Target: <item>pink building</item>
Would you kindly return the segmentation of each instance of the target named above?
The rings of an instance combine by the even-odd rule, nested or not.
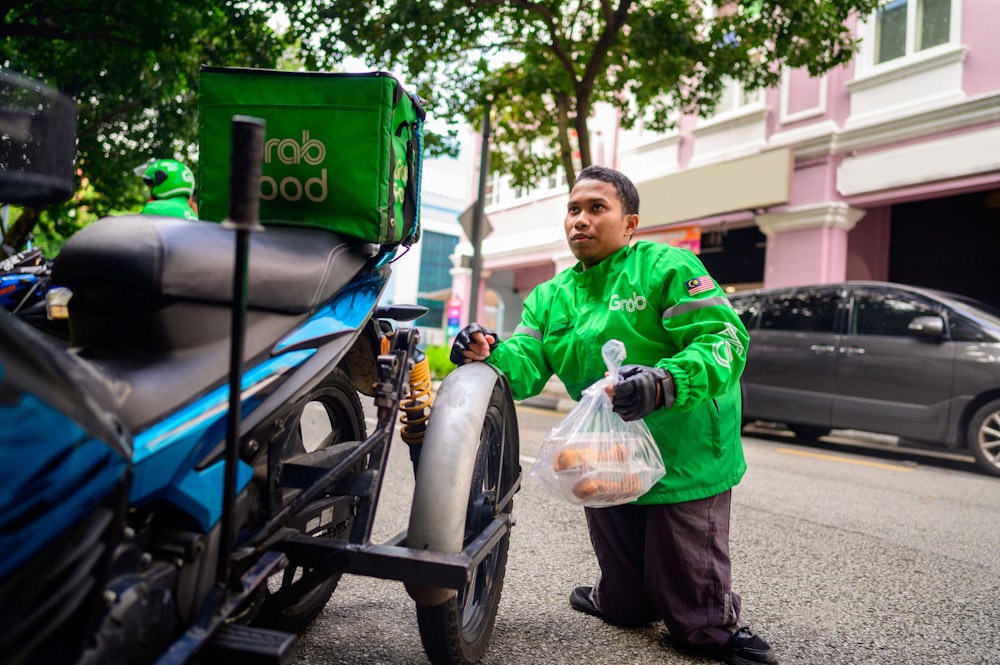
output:
[[[730,290],[862,279],[899,281],[963,293],[1000,305],[997,255],[1000,250],[1000,44],[991,35],[1000,23],[1000,3],[995,0],[890,0],[881,12],[851,26],[862,39],[861,51],[850,64],[817,79],[800,70],[785,71],[777,89],[748,92],[731,85],[714,117],[680,117],[675,132],[664,134],[621,130],[612,111],[600,111],[592,120],[595,162],[621,169],[637,183],[641,198],[639,237],[693,247],[717,280]],[[512,191],[502,178],[494,178],[486,211],[494,230],[483,244],[483,281],[480,301],[486,308],[474,317],[509,332],[517,324],[524,296],[535,285],[574,263],[562,233],[566,194],[564,179],[557,176],[529,191]],[[454,293],[468,303],[470,270],[454,268]]]

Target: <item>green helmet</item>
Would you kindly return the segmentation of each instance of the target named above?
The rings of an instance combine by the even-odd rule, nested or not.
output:
[[[145,169],[142,175],[143,180],[151,189],[151,194],[154,199],[165,199],[177,197],[191,197],[195,188],[195,180],[194,175],[190,168],[178,161],[171,159],[160,159],[152,162]]]

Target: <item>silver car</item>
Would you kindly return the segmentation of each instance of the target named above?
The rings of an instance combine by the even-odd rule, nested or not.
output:
[[[743,376],[744,422],[758,420],[783,423],[802,440],[816,439],[835,429],[852,429],[887,434],[948,449],[968,448],[983,470],[1000,477],[1000,308],[967,297],[934,290],[884,282],[847,282],[843,283],[741,292],[729,298],[749,331],[751,340],[747,364]]]

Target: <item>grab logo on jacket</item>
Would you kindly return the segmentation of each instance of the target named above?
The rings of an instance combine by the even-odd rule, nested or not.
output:
[[[612,294],[609,303],[609,310],[613,311],[620,310],[624,310],[628,312],[640,311],[646,308],[647,304],[647,300],[642,296],[633,291],[632,298],[621,299],[618,294]]]
[[[745,354],[745,348],[739,338],[737,330],[733,324],[727,322],[722,334],[725,339],[714,344],[713,351],[716,362],[723,367],[730,368],[734,354],[742,358]]]

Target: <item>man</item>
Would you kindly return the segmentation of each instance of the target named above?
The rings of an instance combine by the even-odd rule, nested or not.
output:
[[[579,263],[535,288],[525,301],[522,321],[507,342],[474,322],[458,333],[452,349],[452,362],[486,361],[506,373],[516,400],[539,393],[554,372],[575,400],[606,371],[599,351],[606,340],[618,339],[625,343],[627,355],[619,383],[609,389],[615,410],[624,420],[644,419],[661,450],[667,475],[635,503],[607,508],[584,508],[601,575],[594,586],[578,586],[570,596],[571,607],[617,625],[636,626],[663,619],[676,646],[736,664],[778,663],[770,646],[740,621],[741,598],[731,590],[729,531],[731,488],[739,482],[746,469],[740,437],[741,424],[739,379],[745,363],[748,334],[722,291],[693,252],[655,243],[629,244],[639,222],[639,197],[633,182],[615,170],[591,166],[580,172],[570,195],[564,224],[568,245]]]
[[[142,214],[160,215],[190,219],[197,219],[197,213],[193,199],[196,178],[190,168],[178,161],[171,159],[160,159],[138,169],[150,191],[150,200],[143,206]]]

